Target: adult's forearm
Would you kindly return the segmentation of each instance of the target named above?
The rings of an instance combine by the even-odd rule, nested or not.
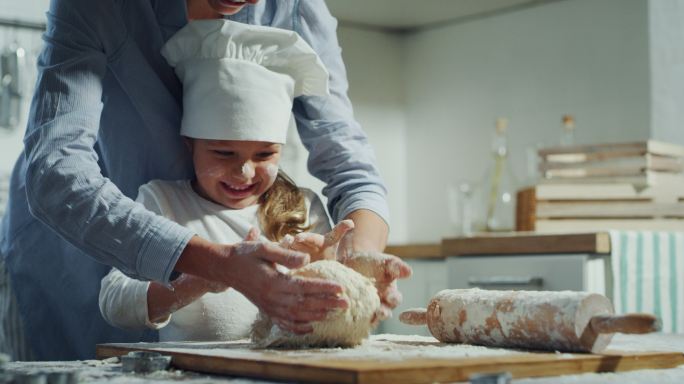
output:
[[[385,221],[378,215],[372,211],[364,209],[359,209],[347,215],[346,219],[351,219],[354,223],[353,248],[356,251],[367,251],[382,252],[386,246],[389,229]]]
[[[178,259],[175,269],[176,271],[206,278],[210,278],[210,271],[207,270],[208,263],[213,263],[211,255],[217,252],[215,245],[213,243],[198,236],[193,236],[188,243]]]
[[[195,235],[190,240],[182,252],[175,266],[175,271],[202,277],[208,280],[215,281],[223,281],[223,275],[218,273],[219,260],[226,257],[224,249],[216,244],[209,241],[199,236]]]

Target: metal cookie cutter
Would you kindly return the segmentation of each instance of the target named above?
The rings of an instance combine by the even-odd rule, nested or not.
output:
[[[135,351],[133,352],[129,352],[127,355],[121,356],[122,372],[149,373],[162,370],[166,370],[169,366],[171,361],[171,356],[164,356],[157,352]]]
[[[469,377],[469,382],[472,384],[507,384],[511,383],[512,375],[508,372],[500,372],[496,373],[492,373],[474,374]]]

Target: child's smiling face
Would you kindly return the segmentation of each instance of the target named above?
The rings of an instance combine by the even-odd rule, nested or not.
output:
[[[276,179],[281,152],[282,145],[268,142],[192,139],[191,144],[193,160],[197,181],[194,186],[195,190],[203,197],[216,203],[232,209],[241,209],[256,204],[260,196],[270,188]]]

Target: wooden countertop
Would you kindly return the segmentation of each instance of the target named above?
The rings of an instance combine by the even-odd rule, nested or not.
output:
[[[442,244],[438,243],[425,243],[421,244],[392,245],[388,245],[383,252],[397,256],[403,259],[441,259],[445,257],[442,251]]]
[[[504,234],[486,234],[470,237],[442,239],[442,251],[445,256],[472,255],[547,254],[589,253],[598,254],[610,254],[610,237],[608,232],[573,233],[565,234],[539,234],[531,232],[512,232]]]
[[[511,232],[503,233],[480,234],[471,237],[451,238],[444,238],[441,243],[424,243],[386,246],[385,253],[393,254],[403,259],[441,259],[452,256],[467,255],[505,255],[528,254],[572,254],[577,253],[610,254],[610,237],[608,232],[569,233],[565,234],[540,234],[532,232]]]

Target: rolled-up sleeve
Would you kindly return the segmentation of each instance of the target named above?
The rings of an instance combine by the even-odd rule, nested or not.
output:
[[[27,197],[31,213],[75,246],[101,262],[113,266],[134,277],[162,281],[167,281],[179,256],[193,233],[174,222],[154,214],[125,196],[100,170],[95,145],[97,140],[102,108],[102,83],[109,62],[125,40],[125,33],[116,33],[122,29],[117,18],[116,2],[83,0],[65,1],[53,0],[48,15],[48,24],[44,37],[45,45],[38,62],[39,74],[24,142],[27,163],[26,184]]]
[[[359,209],[367,209],[373,211],[389,223],[389,211],[386,199],[386,189],[378,171],[374,153],[365,134],[354,117],[352,107],[347,94],[348,85],[346,77],[346,72],[336,34],[337,21],[330,13],[324,1],[300,1],[295,11],[294,28],[317,52],[330,73],[330,97],[300,97],[296,100],[294,110],[300,136],[303,143],[309,152],[308,167],[312,174],[326,183],[323,193],[328,197],[328,208],[334,222],[338,222],[352,212]]]

